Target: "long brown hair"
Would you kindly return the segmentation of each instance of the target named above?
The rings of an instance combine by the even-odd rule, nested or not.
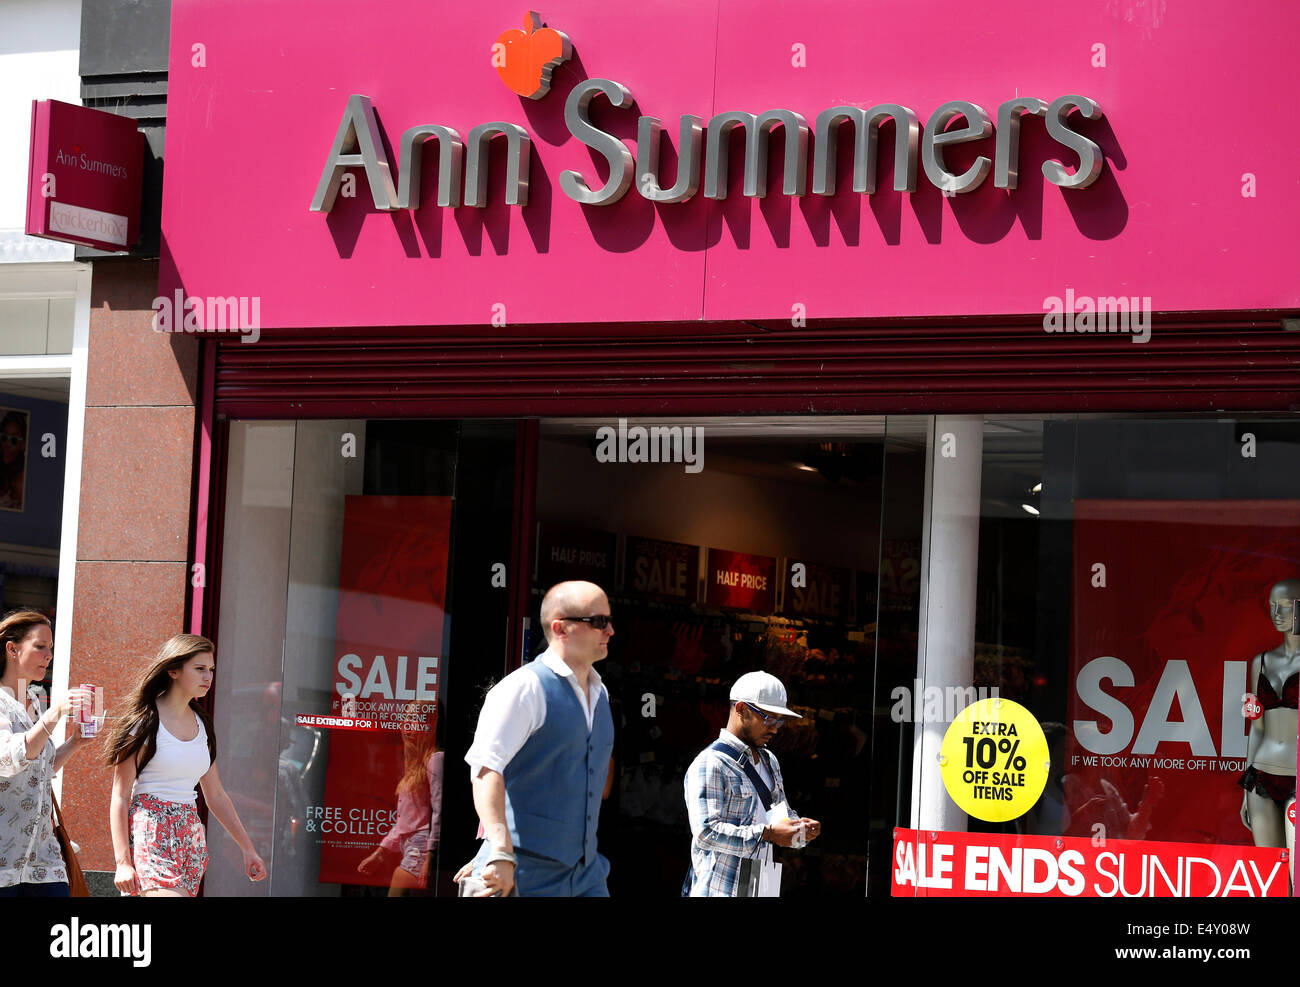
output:
[[[142,772],[156,752],[159,717],[156,700],[173,684],[169,671],[178,671],[195,655],[215,652],[214,644],[205,637],[189,634],[178,634],[162,645],[155,660],[146,670],[136,687],[116,712],[106,739],[104,757],[108,765],[115,765],[136,756],[137,772]],[[210,759],[216,761],[215,729],[211,716],[192,698],[189,705],[199,717],[205,728]]]
[[[437,703],[410,702],[403,712],[401,735],[403,743],[404,765],[403,776],[396,787],[396,794],[400,795],[406,791],[415,791],[427,801],[429,785],[427,771],[429,760],[441,749],[437,742],[439,720]],[[425,707],[425,713],[421,717],[420,708]]]
[[[0,678],[5,674],[8,658],[7,643],[21,644],[35,627],[40,625],[51,626],[49,619],[45,615],[33,610],[14,610],[4,615],[0,622]],[[26,699],[20,697],[19,701],[26,704]]]

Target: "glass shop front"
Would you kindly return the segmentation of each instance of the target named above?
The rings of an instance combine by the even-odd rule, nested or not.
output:
[[[216,826],[205,894],[451,896],[451,877],[476,851],[476,824],[465,757],[486,689],[545,647],[537,628],[540,594],[560,579],[588,579],[607,590],[616,634],[599,671],[608,689],[617,737],[598,830],[613,895],[677,896],[690,859],[683,771],[726,723],[730,683],[749,670],[776,674],[800,716],[774,739],[792,809],[822,822],[822,836],[802,850],[780,850],[783,897],[955,893],[1138,896],[1172,893],[1288,894],[1286,853],[1293,841],[1300,554],[1300,423],[1286,419],[1160,416],[750,416],[731,417],[480,419],[239,419],[222,424],[220,578],[213,611],[220,670],[214,701],[225,782],[272,872],[260,886],[243,879],[237,848]],[[970,803],[1001,800],[996,783],[962,787],[945,769],[942,740],[963,709],[982,699],[1022,706],[1041,732],[1043,756],[1026,768],[1014,816]],[[995,750],[1002,769],[1039,741],[1024,731]]]

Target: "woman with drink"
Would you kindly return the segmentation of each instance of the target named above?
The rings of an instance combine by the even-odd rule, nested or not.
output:
[[[209,812],[226,828],[243,853],[244,871],[251,881],[263,880],[266,869],[245,830],[217,771],[215,734],[211,717],[198,703],[210,690],[215,669],[213,642],[197,635],[179,634],[167,641],[117,714],[107,738],[105,758],[114,768],[110,821],[116,863],[115,884],[123,894],[165,897],[194,897],[208,863],[205,832],[196,812],[196,785],[201,785]]]
[[[28,700],[28,688],[43,680],[52,660],[52,631],[48,618],[36,611],[12,611],[0,620],[0,897],[68,897],[69,891],[66,865],[54,833],[52,777],[83,744],[82,731],[73,728],[67,741],[56,747],[52,737],[60,719],[92,702],[86,689],[73,689],[42,712]]]

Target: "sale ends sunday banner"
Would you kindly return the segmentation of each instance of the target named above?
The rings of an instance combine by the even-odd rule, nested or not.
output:
[[[979,833],[922,831],[896,828],[891,873],[891,894],[896,897],[1198,897],[1288,897],[1289,885],[1286,851],[1280,849],[1145,841],[1105,840]]]
[[[1244,792],[1236,783],[1246,767],[1248,722],[1243,713],[1243,697],[1257,688],[1248,678],[1253,657],[1282,643],[1269,615],[1270,588],[1283,579],[1300,577],[1300,501],[1131,501],[1082,500],[1075,503],[1071,685],[1064,783],[1063,836],[1249,846],[1254,841],[1239,817]]]
[[[332,700],[329,719],[350,724],[367,723],[368,729],[331,729],[324,802],[316,821],[321,843],[320,882],[388,885],[392,869],[363,873],[357,868],[404,817],[427,819],[441,806],[420,807],[421,811],[400,811],[397,790],[404,777],[421,775],[423,766],[407,764],[411,757],[428,756],[435,727],[442,647],[452,500],[447,496],[348,496],[345,503]]]

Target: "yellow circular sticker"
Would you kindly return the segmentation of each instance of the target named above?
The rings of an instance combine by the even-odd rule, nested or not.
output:
[[[1009,699],[991,698],[978,701],[961,711],[945,733],[940,752],[941,774],[950,797],[967,814],[986,821],[1001,822],[1015,819],[1027,812],[1039,799],[1047,781],[1050,765],[1048,744],[1038,721],[1025,707]]]

